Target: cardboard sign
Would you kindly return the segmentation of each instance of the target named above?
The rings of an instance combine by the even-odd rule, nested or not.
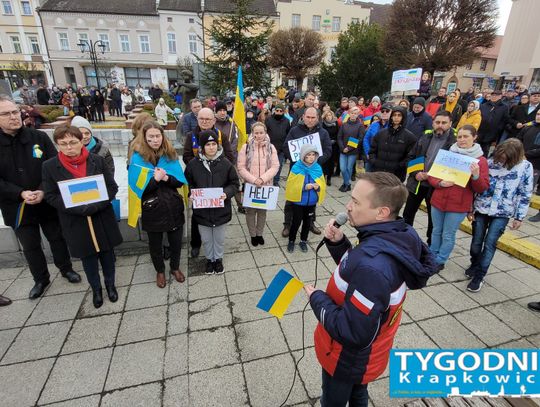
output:
[[[65,207],[70,208],[89,204],[97,202],[109,200],[108,194],[103,174],[57,182]]]
[[[192,189],[190,197],[192,198],[192,203],[193,209],[214,208],[220,207],[224,207],[224,200],[221,198],[223,194],[223,188],[202,188],[200,189]]]
[[[422,75],[422,68],[412,68],[414,69],[402,70],[394,71],[392,76],[391,91],[392,93],[396,92],[400,92],[415,91],[419,89]]]
[[[457,185],[464,187],[466,186],[471,176],[470,165],[479,161],[477,159],[461,154],[456,153],[445,150],[439,150],[434,162],[427,175],[447,181],[452,181]]]
[[[319,133],[317,132],[297,139],[291,140],[288,143],[289,150],[292,161],[295,162],[300,159],[300,152],[302,145],[306,144],[310,144],[314,146],[317,150],[319,157],[323,155],[323,151],[321,145]]]
[[[245,186],[243,202],[243,206],[253,208],[269,210],[274,210],[276,209],[279,192],[279,187],[271,186],[264,186],[258,187],[252,184],[246,183]]]

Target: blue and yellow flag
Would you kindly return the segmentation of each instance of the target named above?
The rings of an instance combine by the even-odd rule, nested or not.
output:
[[[373,115],[369,115],[371,116],[366,116],[363,118],[363,122],[364,126],[369,126],[373,117]]]
[[[24,201],[19,204],[17,211],[15,227],[15,229],[18,229],[21,224],[24,212],[25,206],[25,201]]]
[[[353,137],[349,137],[347,143],[347,145],[348,147],[357,148],[359,143],[359,139]]]
[[[280,269],[259,301],[257,307],[281,319],[290,304],[296,295],[302,288],[304,284],[299,280],[294,277],[284,269]]]
[[[128,225],[132,227],[136,227],[141,211],[141,201],[143,193],[151,179],[155,168],[160,168],[165,170],[167,174],[174,177],[184,184],[181,193],[185,202],[187,195],[187,182],[181,166],[178,160],[170,160],[163,156],[159,160],[156,167],[144,160],[139,153],[135,152],[132,156],[128,170]]]
[[[420,156],[408,162],[407,167],[407,174],[417,171],[424,171],[425,165],[425,160],[424,156]]]
[[[287,179],[285,195],[286,200],[293,202],[300,202],[302,199],[302,194],[304,186],[305,174],[309,174],[314,181],[319,185],[318,196],[318,204],[321,204],[324,200],[326,193],[326,184],[321,166],[317,163],[315,163],[308,168],[302,160],[298,160],[293,166]]]
[[[244,91],[243,84],[242,69],[240,65],[238,69],[237,82],[236,92],[235,99],[235,104],[233,114],[233,120],[236,125],[238,129],[238,145],[237,150],[240,151],[242,147],[246,143],[248,139],[246,129],[246,115],[244,103]]]

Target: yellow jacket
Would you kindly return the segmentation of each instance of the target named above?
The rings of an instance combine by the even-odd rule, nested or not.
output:
[[[458,129],[467,124],[472,125],[477,130],[479,129],[481,122],[482,118],[480,110],[476,110],[472,112],[471,113],[467,112],[463,114],[457,126],[456,125],[456,129]]]

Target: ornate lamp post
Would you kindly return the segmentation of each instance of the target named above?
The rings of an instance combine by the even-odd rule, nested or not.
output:
[[[82,53],[88,52],[90,56],[90,59],[94,68],[97,83],[97,87],[101,92],[101,89],[98,71],[97,65],[98,57],[98,53],[104,54],[105,50],[107,47],[103,41],[99,40],[95,41],[89,40],[80,40],[80,42],[76,45],[78,45]]]

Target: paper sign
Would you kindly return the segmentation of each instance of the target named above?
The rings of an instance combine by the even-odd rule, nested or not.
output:
[[[427,175],[447,181],[452,181],[457,185],[464,187],[466,186],[471,176],[470,165],[479,161],[477,159],[461,154],[456,153],[445,150],[439,150],[434,162]]]
[[[103,174],[57,182],[65,207],[70,208],[80,206],[97,202],[109,200],[108,194]]]
[[[221,197],[223,194],[223,188],[204,188],[200,189],[192,189],[191,194],[193,209],[211,208],[224,207],[224,201]]]
[[[245,207],[255,208],[259,209],[272,210],[276,209],[279,192],[279,187],[271,186],[264,186],[258,187],[252,184],[246,183],[244,192],[243,205]]]
[[[394,71],[392,76],[391,93],[400,92],[415,91],[419,89],[422,75],[422,68],[412,68],[414,69],[402,70]]]
[[[292,161],[295,162],[300,159],[300,152],[302,145],[307,144],[312,144],[317,150],[319,157],[323,155],[323,151],[321,145],[319,133],[317,132],[297,139],[291,140],[288,143],[289,150]]]

